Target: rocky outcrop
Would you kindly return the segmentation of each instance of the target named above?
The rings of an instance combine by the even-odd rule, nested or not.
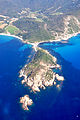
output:
[[[48,52],[44,50],[45,51],[41,51],[41,48],[40,50],[40,54],[39,52],[37,56],[37,53],[31,63],[28,63],[30,64],[24,66],[24,67],[20,72],[20,77],[24,77],[23,81],[22,79],[22,84],[24,84],[30,87],[32,91],[36,92],[40,92],[40,89],[44,89],[49,86],[56,85],[56,81],[58,80],[59,81],[63,81],[64,79],[64,77],[62,76],[60,76],[54,72],[53,71],[52,69],[61,69],[61,66],[55,62],[57,62],[57,59],[54,57]],[[39,54],[39,58],[38,56]]]
[[[46,89],[46,87],[55,85],[58,88],[60,88],[60,84],[58,83],[57,85],[57,81],[62,82],[64,79],[64,77],[59,75],[52,71],[54,70],[51,69],[60,69],[61,71],[61,67],[58,63],[57,65],[57,59],[51,55],[48,51],[41,49],[40,47],[39,51],[37,47],[37,51],[34,57],[30,63],[25,65],[23,69],[21,69],[19,77],[24,77],[23,81],[22,79],[22,84],[29,86],[33,92],[40,92],[40,89]],[[30,106],[34,103],[33,102],[29,97],[30,96],[26,95],[25,96],[20,98],[20,103],[22,103],[22,108],[25,110],[29,110],[28,106]]]
[[[22,108],[25,110],[29,110],[28,106],[31,106],[33,103],[32,99],[30,99],[28,95],[24,95],[26,96],[20,98],[20,103],[22,104]]]
[[[57,73],[55,76],[58,81],[64,81],[64,77],[63,76],[59,76]]]

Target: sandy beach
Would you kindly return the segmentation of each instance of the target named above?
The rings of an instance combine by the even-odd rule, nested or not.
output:
[[[20,37],[13,35],[4,33],[0,33],[0,35],[9,36],[14,37],[19,39],[23,42],[25,41]]]
[[[57,38],[54,40],[50,40],[46,41],[36,42],[32,43],[27,41],[26,39],[25,42],[22,38],[15,35],[12,35],[8,33],[9,34],[4,33],[0,33],[0,35],[2,35],[14,37],[20,39],[23,43],[30,44],[32,45],[34,50],[37,51],[37,48],[40,43],[54,42],[58,42],[64,40],[66,41],[72,37],[75,36],[80,33],[80,30],[79,32],[71,34],[70,34],[63,36],[59,36],[61,37],[57,39]]]

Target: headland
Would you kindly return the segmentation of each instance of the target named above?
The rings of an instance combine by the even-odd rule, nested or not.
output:
[[[64,77],[62,76],[61,76],[55,72],[53,72],[53,69],[60,69],[61,71],[61,67],[58,63],[57,65],[57,58],[56,58],[49,53],[48,51],[43,49],[38,46],[41,42],[42,43],[46,41],[40,42],[38,42],[32,43],[24,41],[23,39],[17,36],[8,34],[0,34],[1,35],[10,36],[15,37],[19,39],[23,42],[29,44],[31,44],[33,47],[36,53],[35,54],[32,60],[29,64],[27,64],[20,70],[20,74],[19,77],[23,77],[24,79],[20,82],[24,85],[28,86],[31,90],[32,91],[35,93],[36,92],[40,92],[40,89],[46,89],[46,87],[53,86],[53,85],[57,87],[57,88],[60,87],[60,84],[57,84],[57,81],[64,81]],[[31,106],[33,103],[32,99],[29,98],[29,95],[25,95],[25,96],[20,98],[20,103],[22,103],[22,108],[25,110],[29,110],[28,106]],[[71,37],[73,36],[75,36],[79,33],[74,33],[76,34],[71,35]],[[67,38],[71,38],[70,37],[69,35]],[[60,41],[62,40],[58,40],[56,41]],[[49,41],[52,42],[54,41]]]

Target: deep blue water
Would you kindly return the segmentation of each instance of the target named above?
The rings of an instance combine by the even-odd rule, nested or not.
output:
[[[61,90],[59,91],[54,90],[53,93],[54,94],[56,94],[56,91],[58,96],[54,95],[55,99],[56,99],[52,106],[51,105],[50,109],[46,110],[45,117],[42,117],[45,119],[50,120],[48,119],[53,120],[80,120],[80,91],[79,93],[80,89],[80,34],[79,34],[75,37],[73,37],[68,40],[68,43],[63,43],[63,44],[60,42],[54,43],[56,42],[50,43],[45,43],[38,45],[41,47],[48,50],[51,54],[57,57],[59,65],[60,63],[62,67],[62,72],[61,74],[65,77],[65,81],[63,82]],[[50,100],[52,103],[51,99]],[[53,97],[53,95],[51,96]]]
[[[22,85],[21,84],[21,80],[22,79],[18,78],[19,72],[18,74],[19,71],[24,65],[28,59],[29,55],[33,56],[34,55],[34,51],[30,45],[26,45],[24,44],[19,40],[15,38],[4,36],[0,36],[1,43],[0,44],[0,120],[18,120],[16,119],[23,120],[80,120],[80,68],[79,64],[80,58],[80,35],[77,36],[70,39],[69,39],[68,43],[64,44],[57,42],[40,44],[40,48],[41,47],[48,50],[51,54],[56,56],[58,60],[58,63],[62,66],[62,70],[57,72],[65,77],[65,81],[63,82],[62,83],[61,89],[56,88],[55,86],[49,87],[45,90],[41,90],[41,92],[36,94],[29,92],[30,90]],[[34,104],[30,107],[30,111],[28,112],[22,110],[21,106],[19,103],[19,98],[28,93],[33,100]]]
[[[33,56],[34,52],[31,45],[24,44],[19,40],[13,37],[5,36],[0,36],[0,120],[18,120],[16,119],[22,120],[24,115],[23,115],[21,107],[19,103],[19,98],[26,94],[27,92],[21,84],[21,80],[18,78],[20,69],[22,68],[28,59],[28,56],[31,55]]]

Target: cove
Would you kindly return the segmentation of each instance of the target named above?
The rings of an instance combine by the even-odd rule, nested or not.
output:
[[[59,43],[61,42],[53,43],[55,42],[51,43],[46,43],[42,46],[45,46],[47,49],[49,47],[56,52],[60,54],[63,58],[71,63],[75,68],[80,69],[80,34],[78,34],[78,35],[73,37],[68,40],[68,43],[64,44]]]
[[[65,45],[61,47],[56,48],[58,49],[55,48],[54,50],[60,54],[64,59],[72,63],[72,64],[75,68],[80,69],[80,34],[78,34],[78,35],[69,39],[69,44]]]
[[[68,43],[56,42],[51,42],[53,43],[47,42],[49,43],[43,43],[39,45],[40,47],[49,51],[53,56],[57,57],[58,63],[61,65],[62,69],[62,75],[64,76],[65,80],[62,85],[61,91],[60,89],[59,92],[56,88],[56,90],[54,89],[53,91],[54,86],[53,87],[49,92],[50,93],[48,96],[47,99],[51,100],[50,101],[49,106],[51,103],[51,107],[47,106],[46,110],[43,111],[45,111],[45,115],[44,112],[42,118],[48,120],[79,120],[80,118],[80,92],[79,94],[80,88],[80,56],[80,34],[76,35],[78,36],[73,37],[68,40]],[[48,93],[47,91],[46,95]],[[51,94],[51,93],[53,92],[53,94]],[[52,95],[50,97],[50,94]]]

